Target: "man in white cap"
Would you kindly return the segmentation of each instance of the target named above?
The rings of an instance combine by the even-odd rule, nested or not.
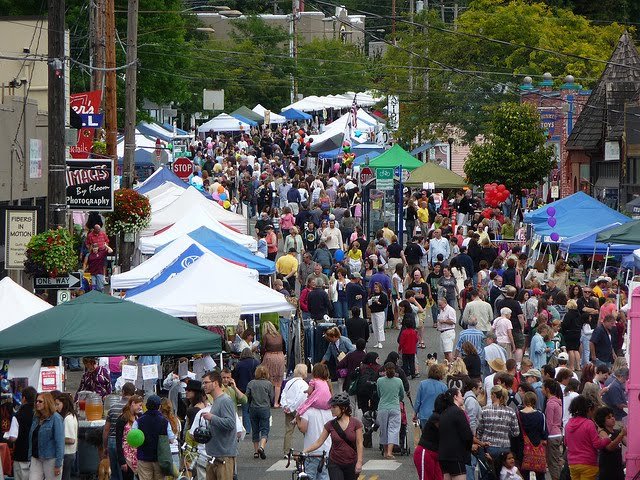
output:
[[[555,369],[555,375],[557,376],[560,370],[564,368],[564,369],[568,369],[568,364],[569,356],[567,352],[560,352],[557,357],[558,365]],[[578,380],[578,378],[575,372],[572,372],[575,379]]]

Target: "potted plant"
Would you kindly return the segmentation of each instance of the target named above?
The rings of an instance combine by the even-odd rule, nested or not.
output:
[[[114,195],[114,211],[110,213],[106,214],[106,230],[109,235],[113,235],[128,234],[134,236],[135,234],[149,225],[151,216],[151,206],[148,198],[132,189],[118,189]]]
[[[27,245],[25,265],[25,272],[31,276],[46,276],[53,277],[64,276],[75,270],[78,265],[78,257],[74,248],[74,242],[71,234],[68,229],[59,228],[57,229],[51,229],[39,234],[33,236]]]

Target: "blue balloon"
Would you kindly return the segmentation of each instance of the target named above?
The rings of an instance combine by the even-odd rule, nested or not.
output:
[[[342,261],[344,259],[345,255],[344,251],[339,249],[339,250],[336,251],[334,255],[335,260],[338,262]]]
[[[225,193],[221,193],[219,196],[220,200],[223,200],[224,201],[228,199],[227,194]]]

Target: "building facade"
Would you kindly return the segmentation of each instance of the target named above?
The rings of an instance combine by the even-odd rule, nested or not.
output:
[[[558,88],[554,88],[554,81],[551,73],[544,73],[542,81],[535,85],[531,77],[526,77],[521,87],[521,101],[535,106],[540,113],[541,124],[548,136],[547,144],[552,145],[555,151],[557,166],[550,174],[543,196],[555,199],[570,195],[579,189],[579,179],[585,172],[580,163],[569,159],[566,143],[592,91],[582,89],[571,74],[566,76],[562,85]]]

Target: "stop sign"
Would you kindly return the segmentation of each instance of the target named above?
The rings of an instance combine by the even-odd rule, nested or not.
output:
[[[360,183],[361,185],[365,185],[374,179],[374,174],[371,168],[367,166],[365,166],[361,168],[360,173]]]
[[[176,159],[173,164],[173,170],[176,175],[183,180],[187,180],[193,172],[194,168],[193,164],[188,158],[182,157]]]

